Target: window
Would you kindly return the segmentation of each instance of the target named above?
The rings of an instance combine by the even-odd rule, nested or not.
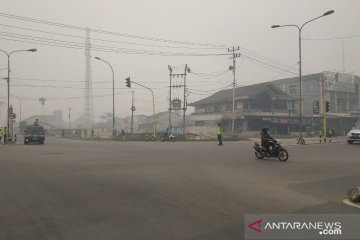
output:
[[[296,85],[291,85],[290,84],[289,89],[290,94],[296,94]]]
[[[205,122],[203,121],[195,121],[195,126],[204,126],[205,124]]]

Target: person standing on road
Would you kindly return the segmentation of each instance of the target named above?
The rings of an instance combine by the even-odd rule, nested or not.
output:
[[[5,133],[4,133],[3,129],[0,128],[0,145],[1,143],[2,137],[3,137]]]
[[[7,136],[8,138],[7,133],[7,127],[4,127],[4,144],[8,143],[7,142]]]
[[[221,124],[219,123],[218,122],[216,131],[217,133],[218,141],[218,145],[220,146],[224,145],[222,143],[222,133]]]

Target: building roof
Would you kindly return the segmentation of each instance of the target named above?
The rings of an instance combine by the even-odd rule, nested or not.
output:
[[[242,99],[253,99],[265,94],[274,99],[281,100],[294,100],[294,98],[283,91],[279,88],[270,83],[261,83],[247,86],[239,87],[235,89],[235,100]],[[207,104],[232,101],[233,91],[232,89],[228,89],[217,92],[210,96],[201,100],[188,104],[189,106],[193,106]]]
[[[323,78],[323,73],[313,73],[315,74],[302,75],[302,82],[307,81],[312,81],[314,80],[319,81],[322,76]],[[299,76],[295,76],[297,77],[285,78],[272,81],[272,83],[276,83],[274,84],[285,82],[290,82],[295,81],[297,83],[299,80]]]

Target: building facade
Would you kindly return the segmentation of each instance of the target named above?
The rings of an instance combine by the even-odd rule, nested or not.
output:
[[[300,97],[299,78],[295,77],[271,81],[273,82],[263,83],[236,88],[235,95],[235,133],[250,133],[259,130],[262,126],[267,126],[275,133],[283,134],[300,131]],[[350,128],[354,121],[355,123],[359,117],[360,95],[360,78],[355,75],[325,71],[325,72],[308,75],[302,77],[302,127],[301,131],[314,133],[322,128],[323,114],[325,107],[325,102],[329,102],[330,110],[327,114],[327,121],[329,127],[344,131]],[[228,89],[216,93],[206,98],[187,105],[195,107],[194,113],[190,116],[195,125],[187,130],[201,135],[214,134],[214,129],[217,123],[221,122],[226,133],[230,133],[232,126],[232,89]]]
[[[287,131],[296,124],[296,118],[297,112],[294,107],[297,100],[277,87],[270,83],[262,83],[243,87],[235,88],[235,119],[234,124],[235,132],[239,133],[257,131],[264,126],[273,127],[275,131],[282,133]],[[194,113],[191,116],[191,120],[195,122],[195,126],[187,129],[188,131],[202,135],[214,134],[214,129],[217,123],[221,122],[225,133],[230,133],[232,129],[232,89],[228,89],[216,93],[206,98],[187,105],[195,107]]]

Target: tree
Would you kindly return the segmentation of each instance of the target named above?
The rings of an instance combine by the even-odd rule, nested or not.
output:
[[[39,100],[39,102],[42,106],[43,112],[43,116],[44,114],[44,107],[46,100],[46,98],[41,97]]]

